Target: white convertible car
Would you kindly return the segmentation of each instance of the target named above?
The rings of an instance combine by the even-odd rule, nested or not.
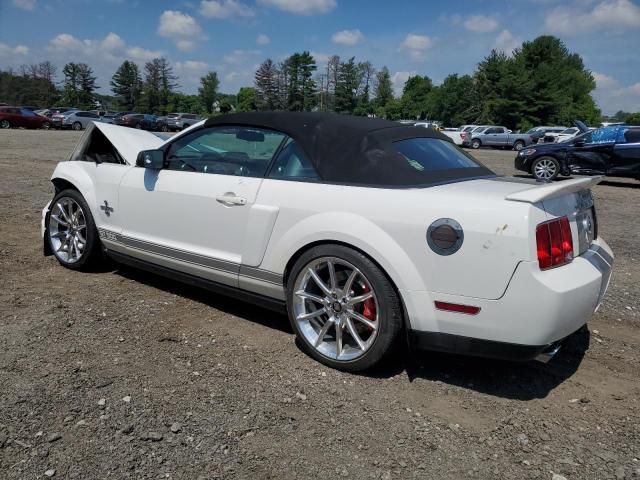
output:
[[[248,113],[221,116],[201,122],[167,140],[148,132],[99,123],[87,130],[69,160],[57,165],[52,178],[56,195],[43,211],[44,246],[63,266],[81,271],[107,255],[116,261],[288,312],[291,323],[305,350],[314,358],[334,368],[355,371],[373,366],[397,345],[521,360],[551,358],[565,338],[583,326],[603,299],[610,278],[613,254],[599,234],[590,188],[598,177],[544,184],[522,179],[499,177],[437,132],[382,120],[312,113]]]

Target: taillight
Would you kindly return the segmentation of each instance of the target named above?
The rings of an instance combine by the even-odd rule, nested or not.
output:
[[[573,257],[573,244],[570,226],[567,217],[561,217],[551,221],[539,224],[536,229],[537,255],[540,269],[543,270],[563,265],[572,261]]]
[[[464,140],[466,136],[466,133],[462,132],[461,134],[460,132],[460,136],[462,140]]]

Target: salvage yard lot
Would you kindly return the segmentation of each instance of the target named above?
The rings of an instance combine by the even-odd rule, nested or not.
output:
[[[51,257],[43,258],[39,227],[40,211],[53,194],[49,179],[56,162],[67,158],[80,136],[79,132],[0,130],[0,306],[0,479],[44,478],[45,471],[55,470],[55,478],[203,478],[439,478],[551,479],[554,472],[570,479],[640,478],[640,261],[639,182],[611,178],[594,188],[600,231],[616,254],[613,277],[606,299],[585,332],[574,335],[551,364],[517,364],[422,352],[410,358],[400,354],[385,366],[357,376],[328,369],[304,355],[294,343],[287,317],[134,270],[113,268],[87,275],[64,269]],[[472,153],[500,174],[512,175],[514,152],[480,150]]]

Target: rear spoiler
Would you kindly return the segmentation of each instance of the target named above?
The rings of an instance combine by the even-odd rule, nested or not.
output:
[[[529,188],[512,193],[506,196],[505,200],[524,202],[533,204],[545,200],[573,193],[590,188],[594,186],[604,179],[602,175],[593,177],[569,180],[560,181],[553,183],[543,184],[539,186],[533,186]]]

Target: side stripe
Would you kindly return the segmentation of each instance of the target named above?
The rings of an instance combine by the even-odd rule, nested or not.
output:
[[[283,275],[259,268],[251,267],[223,260],[213,258],[194,253],[172,248],[141,240],[119,234],[106,229],[100,228],[99,233],[100,238],[132,248],[167,257],[180,261],[198,265],[211,269],[235,274],[264,282],[282,286],[283,284]]]

